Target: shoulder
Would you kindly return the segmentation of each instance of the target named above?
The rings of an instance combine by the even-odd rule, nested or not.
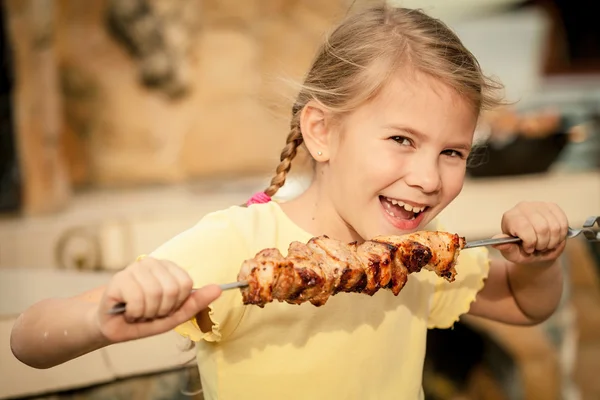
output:
[[[203,270],[218,267],[222,270],[223,265],[235,265],[247,258],[253,257],[256,252],[257,245],[266,245],[273,241],[273,236],[277,230],[277,215],[273,205],[261,204],[248,207],[234,206],[208,213],[188,229],[172,237],[153,251],[150,256],[159,259],[163,259],[171,261],[186,269],[193,270],[202,265]]]
[[[178,234],[158,249],[158,250],[165,245],[175,243],[183,243],[191,241],[199,246],[202,242],[208,242],[213,243],[225,240],[232,240],[252,237],[261,226],[269,226],[276,223],[277,216],[272,204],[261,204],[248,207],[234,206],[208,213],[195,223],[188,229]]]

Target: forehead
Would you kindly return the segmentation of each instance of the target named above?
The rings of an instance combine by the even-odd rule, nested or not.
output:
[[[472,140],[477,120],[477,114],[470,102],[465,98],[459,95],[453,88],[437,79],[418,72],[404,72],[390,79],[375,98],[364,106],[363,115],[370,119],[375,123],[405,126],[428,135],[446,137],[452,137],[456,140]]]

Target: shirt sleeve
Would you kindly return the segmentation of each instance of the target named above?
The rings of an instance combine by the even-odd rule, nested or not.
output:
[[[149,256],[158,259],[168,260],[178,265],[189,273],[193,281],[193,287],[197,288],[210,284],[221,284],[236,281],[239,269],[247,254],[246,244],[241,235],[232,222],[226,211],[219,211],[205,216],[194,226],[171,239],[156,249]],[[209,305],[209,315],[213,324],[211,332],[202,332],[194,318],[176,327],[175,331],[184,337],[196,342],[203,340],[211,342],[217,342],[233,332],[241,319],[245,309],[242,303],[240,291],[236,290],[223,291],[221,296]]]
[[[456,265],[457,274],[454,282],[449,282],[442,278],[435,276],[435,284],[430,311],[428,318],[428,328],[439,328],[444,329],[450,327],[459,320],[460,316],[468,312],[472,303],[475,299],[477,294],[483,287],[488,275],[490,263],[488,250],[484,247],[461,250]]]

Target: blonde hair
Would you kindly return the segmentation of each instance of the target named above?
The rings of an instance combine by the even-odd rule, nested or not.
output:
[[[388,5],[379,5],[349,16],[331,33],[320,48],[302,85],[293,107],[290,128],[275,174],[265,192],[269,196],[273,196],[284,184],[293,159],[303,142],[300,126],[300,112],[309,101],[315,100],[337,116],[350,112],[376,96],[393,74],[397,73],[399,69],[408,67],[437,79],[448,85],[471,104],[478,117],[482,111],[502,104],[494,93],[503,86],[484,75],[477,60],[450,28],[442,22],[427,15],[420,10],[392,7]]]

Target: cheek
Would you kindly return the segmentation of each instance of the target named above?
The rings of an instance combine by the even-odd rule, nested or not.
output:
[[[391,157],[384,157],[386,156],[375,158],[375,162],[377,165],[377,169],[380,178],[378,181],[386,185],[390,185],[397,181],[406,175],[407,171],[411,169],[411,159],[409,155],[404,155],[400,156],[394,153]]]
[[[463,187],[465,176],[466,170],[464,167],[454,166],[450,166],[452,167],[447,167],[442,175],[443,184],[444,200],[449,203],[460,193]]]
[[[381,182],[394,175],[394,171],[397,171],[398,165],[397,161],[385,154],[386,149],[374,140],[355,141],[351,142],[349,140],[341,144],[335,162],[335,169],[337,174],[341,175],[342,179],[354,184],[368,187]]]
[[[370,198],[374,193],[378,194],[385,189],[393,185],[404,176],[408,163],[406,159],[395,154],[392,156],[385,154],[385,152],[379,152],[374,155],[367,156],[364,154],[361,156],[364,160],[359,171],[361,183],[363,182],[364,195]]]

